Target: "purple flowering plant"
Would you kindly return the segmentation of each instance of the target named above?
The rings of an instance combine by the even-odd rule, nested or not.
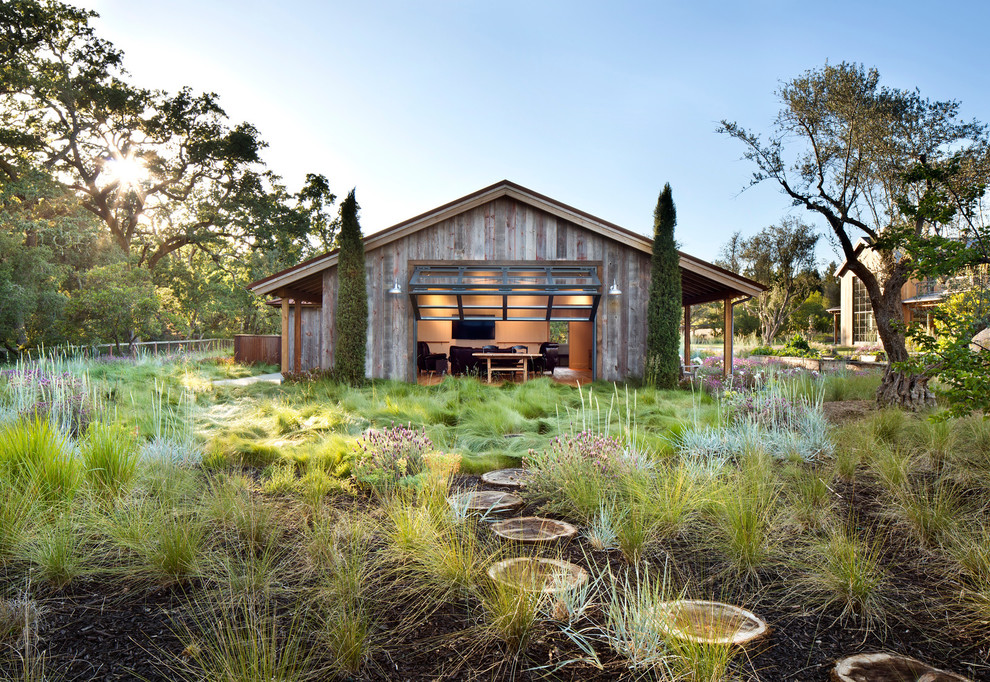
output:
[[[358,481],[376,487],[384,483],[393,482],[422,473],[425,467],[425,455],[433,449],[433,445],[425,430],[417,430],[408,425],[393,425],[383,429],[369,431],[357,441],[355,462],[353,472]]]
[[[589,470],[606,478],[622,474],[638,464],[638,459],[631,454],[623,442],[610,435],[585,430],[573,435],[560,435],[550,440],[547,450],[540,455],[532,451],[524,460],[525,465],[539,467],[547,464],[566,470]]]

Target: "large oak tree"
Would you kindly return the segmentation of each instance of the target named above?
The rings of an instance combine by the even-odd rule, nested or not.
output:
[[[938,167],[948,163],[956,155],[981,146],[987,132],[983,124],[961,120],[958,102],[925,100],[918,92],[881,86],[878,71],[846,63],[811,70],[783,84],[777,94],[782,104],[769,136],[765,139],[734,122],[723,121],[720,130],[745,145],[745,157],[756,166],[751,183],[774,181],[793,202],[825,220],[849,270],[862,281],[870,298],[880,339],[892,364],[909,360],[901,314],[900,288],[912,275],[911,239],[921,240],[932,231],[932,222],[924,212],[909,213],[903,209],[923,198],[927,185],[925,178],[906,172],[920,163]],[[912,407],[932,403],[927,374],[910,371],[891,364],[877,393],[878,402]],[[869,268],[857,246],[860,238],[871,244],[878,263]]]
[[[265,146],[256,129],[248,123],[230,123],[215,94],[183,89],[174,94],[135,86],[128,82],[121,52],[96,35],[89,21],[97,15],[56,2],[26,0],[2,5],[4,28],[0,35],[0,180],[13,183],[32,168],[49,173],[76,192],[86,210],[98,218],[120,250],[136,263],[153,269],[163,258],[190,245],[214,256],[287,242],[307,245],[314,218],[323,218],[325,202],[333,200],[323,176],[307,176],[307,188],[297,196],[289,195],[263,164],[259,153]],[[320,235],[326,242],[331,221]]]

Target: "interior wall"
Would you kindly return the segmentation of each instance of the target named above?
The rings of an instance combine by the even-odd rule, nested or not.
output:
[[[549,339],[549,323],[545,321],[496,321],[496,345],[503,347],[509,347],[517,345],[526,345],[529,352],[539,352],[539,345]]]
[[[449,354],[449,345],[452,345],[451,333],[452,325],[451,321],[429,320],[422,320],[417,323],[417,340],[428,342],[432,353],[438,353]]]
[[[452,339],[452,325],[451,321],[423,320],[418,322],[418,340],[429,343],[431,352],[449,354],[450,345],[481,347],[485,345],[493,344],[503,347],[519,345],[526,345],[530,352],[539,352],[539,345],[549,339],[549,323],[545,321],[495,321],[496,335],[495,340],[484,340]]]
[[[575,369],[590,370],[592,366],[592,357],[593,343],[592,336],[595,323],[587,321],[569,323],[569,367]]]

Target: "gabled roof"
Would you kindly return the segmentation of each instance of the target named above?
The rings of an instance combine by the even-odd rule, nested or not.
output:
[[[645,253],[652,253],[652,239],[609,222],[507,180],[504,180],[363,238],[365,251],[370,251],[469,210],[502,197],[510,197]],[[335,249],[253,283],[248,288],[260,295],[273,293],[284,287],[296,288],[304,299],[307,292],[317,297],[317,275],[337,263],[338,253]],[[681,274],[686,282],[708,280],[734,290],[739,295],[756,295],[766,289],[760,283],[679,251]]]

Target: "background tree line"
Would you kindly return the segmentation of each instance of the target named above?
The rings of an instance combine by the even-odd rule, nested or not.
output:
[[[768,291],[735,307],[733,331],[736,336],[758,336],[763,344],[770,344],[784,335],[801,334],[807,336],[831,334],[833,327],[833,316],[827,309],[839,306],[839,280],[833,275],[839,266],[834,262],[819,266],[814,253],[820,237],[814,228],[796,219],[785,218],[778,224],[767,227],[746,238],[737,230],[722,247],[716,265],[768,285]],[[711,328],[722,336],[724,323],[722,302],[692,307],[692,324],[693,328]]]
[[[247,283],[333,246],[339,221],[333,210],[336,199],[325,176],[308,173],[298,191],[292,191],[263,162],[265,143],[251,123],[230,121],[215,94],[147,89],[130,82],[120,50],[97,36],[89,22],[97,15],[53,0],[0,3],[0,344],[8,350],[64,343],[125,343],[137,338],[154,339],[271,331],[277,327],[277,316],[244,288]]]

